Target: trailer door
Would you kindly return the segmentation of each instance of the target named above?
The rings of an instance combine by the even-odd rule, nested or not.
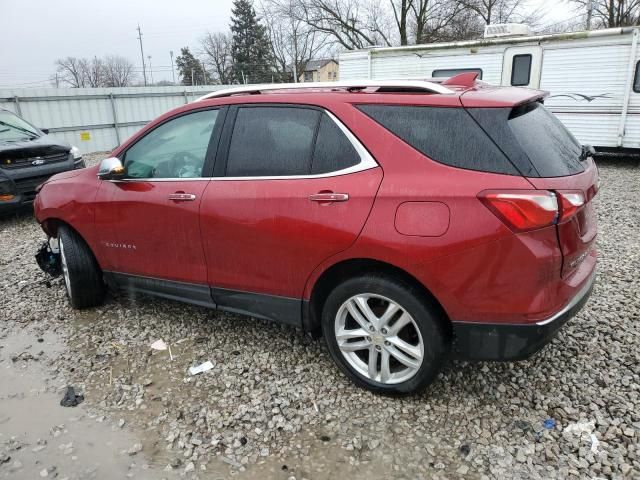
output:
[[[541,46],[519,46],[507,48],[504,53],[503,67],[502,72],[502,85],[507,86],[516,86],[534,88],[539,88],[541,74],[542,54],[543,50]]]

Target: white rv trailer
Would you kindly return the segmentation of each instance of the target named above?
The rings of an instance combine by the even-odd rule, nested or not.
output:
[[[477,71],[482,80],[491,84],[537,88],[551,92],[544,104],[571,130],[581,143],[593,145],[602,152],[630,151],[640,154],[640,28],[632,27],[563,34],[531,35],[526,25],[489,25],[482,40],[368,49],[340,53],[339,69],[340,80],[420,78],[449,76],[466,71]]]

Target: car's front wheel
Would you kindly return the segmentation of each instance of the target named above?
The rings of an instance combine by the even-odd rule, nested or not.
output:
[[[368,275],[348,280],[338,286],[329,294],[323,309],[322,323],[323,333],[334,361],[355,383],[377,393],[406,394],[419,392],[432,382],[439,371],[442,360],[446,352],[446,342],[437,311],[418,289],[398,278],[375,275]]]
[[[77,309],[89,308],[99,305],[104,301],[105,287],[102,277],[102,273],[89,247],[79,235],[67,227],[61,226],[58,231],[58,244],[60,252],[61,268],[68,298],[72,306]]]

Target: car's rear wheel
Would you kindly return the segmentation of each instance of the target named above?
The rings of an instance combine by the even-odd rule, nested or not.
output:
[[[334,361],[355,383],[377,393],[406,394],[419,392],[432,382],[439,371],[442,360],[446,352],[446,342],[437,309],[425,297],[424,293],[401,279],[376,275],[367,275],[348,280],[336,287],[329,295],[323,308],[322,323],[323,333]]]
[[[58,232],[58,242],[60,253],[61,268],[68,298],[72,306],[77,309],[93,307],[101,304],[104,300],[105,286],[102,277],[102,273],[93,254],[83,239],[72,230],[62,225]]]

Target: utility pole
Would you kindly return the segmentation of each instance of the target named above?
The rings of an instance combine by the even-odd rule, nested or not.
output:
[[[151,55],[148,55],[149,64],[149,68],[151,83],[152,86],[154,82],[153,78],[152,65],[151,61],[152,57]]]
[[[205,85],[207,84],[206,77],[206,73],[204,61],[201,61],[202,70],[203,74],[203,83],[201,84]]]
[[[140,43],[140,47],[142,63],[143,75],[144,81],[144,85],[147,86],[147,81],[145,64],[142,40],[142,35],[140,25],[139,27],[139,23],[137,27],[138,35],[139,33],[138,38]]]
[[[191,85],[193,86],[195,85],[194,80],[194,68],[192,68],[191,71]]]
[[[174,86],[175,84],[175,79],[174,62],[173,57],[174,53],[171,49],[170,51],[171,65],[172,75],[172,79]]]
[[[587,0],[587,13],[586,28],[587,30],[591,30],[592,19],[593,11],[593,1],[595,0]]]

